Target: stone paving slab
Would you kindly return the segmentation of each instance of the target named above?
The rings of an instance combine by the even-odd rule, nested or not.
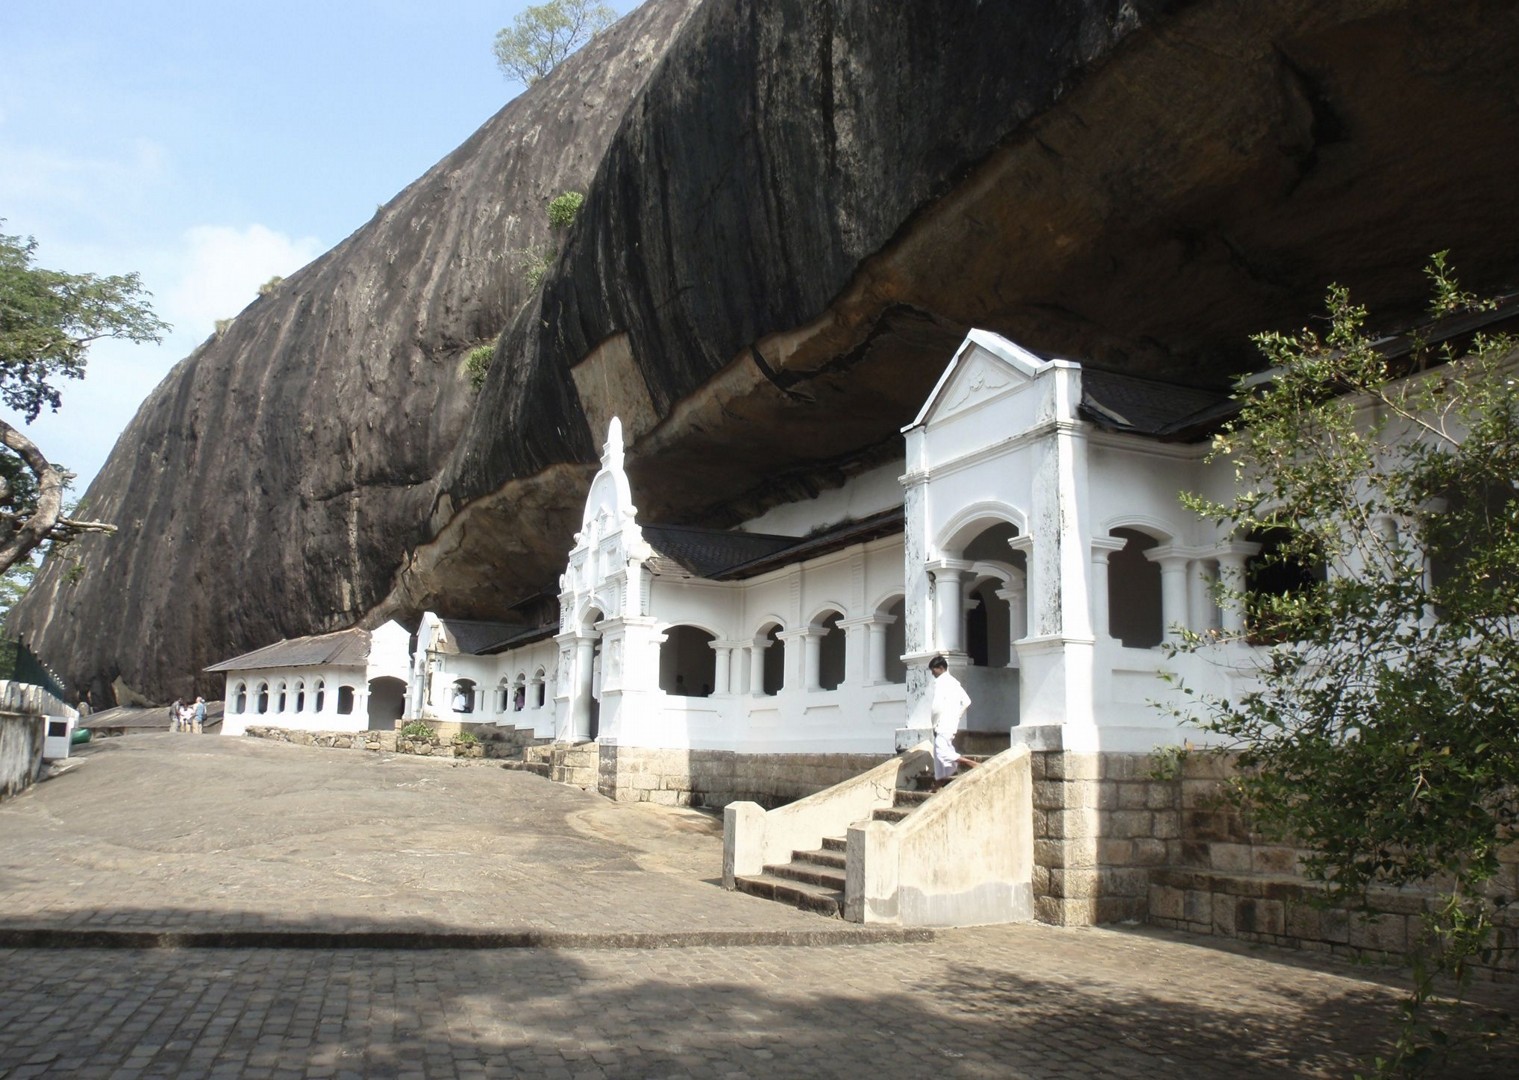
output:
[[[1374,1049],[1396,1012],[1397,991],[1363,972],[1310,970],[1272,954],[1213,949],[1166,934],[1024,925],[943,932],[931,943],[805,948],[691,948],[659,952],[632,950],[186,950],[180,951],[0,950],[0,1076],[141,1077],[545,1077],[588,1080],[659,1077],[1005,1078],[1010,1079],[1347,1077]],[[1519,1076],[1519,1048],[1510,1043],[1491,1055],[1462,1055],[1439,1075],[1446,1079]]]
[[[269,945],[272,935],[302,935],[313,946],[330,945],[332,935],[366,935],[353,943],[390,947],[438,944],[440,936],[480,942],[576,945],[662,934],[669,943],[737,944],[798,935],[816,944],[856,936],[879,939],[882,931],[831,920],[721,888],[721,823],[715,816],[690,810],[613,803],[597,795],[496,766],[212,736],[160,733],[122,736],[85,747],[67,771],[0,807],[0,941],[17,946],[54,943],[73,932],[86,944]]]

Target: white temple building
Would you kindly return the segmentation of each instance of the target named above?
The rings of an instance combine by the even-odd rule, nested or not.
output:
[[[1171,690],[1157,673],[1169,670],[1200,691],[1226,692],[1255,649],[1234,643],[1170,658],[1162,646],[1181,629],[1237,631],[1242,616],[1215,603],[1217,578],[1239,585],[1260,543],[1227,535],[1181,506],[1183,490],[1225,498],[1233,481],[1228,468],[1207,465],[1205,435],[1223,414],[1223,395],[1084,369],[1074,361],[1041,357],[993,333],[972,331],[905,432],[905,462],[858,476],[843,488],[774,509],[732,531],[641,522],[626,472],[620,423],[614,418],[560,582],[558,626],[471,622],[424,614],[410,658],[394,656],[400,627],[381,627],[364,666],[354,648],[316,663],[288,642],[212,667],[228,674],[226,733],[240,733],[248,721],[318,728],[394,724],[393,708],[374,710],[376,677],[405,679],[403,718],[507,725],[559,742],[594,741],[601,751],[605,794],[641,798],[616,780],[653,754],[668,773],[671,751],[684,756],[691,778],[678,801],[717,805],[757,784],[703,787],[698,774],[719,754],[725,776],[757,775],[824,754],[851,765],[891,755],[911,719],[933,654],[944,653],[974,700],[968,727],[1045,749],[1145,752],[1189,738],[1161,706]]]
[[[225,705],[221,734],[242,736],[250,724],[324,731],[358,731],[394,727],[402,714],[409,664],[410,634],[393,620],[371,631],[358,628],[279,642],[208,667],[205,671],[226,673]]]

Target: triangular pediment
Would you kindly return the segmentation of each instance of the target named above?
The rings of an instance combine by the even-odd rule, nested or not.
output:
[[[1018,392],[1044,371],[1058,365],[1059,361],[1045,360],[1017,344],[990,331],[972,330],[950,362],[909,428],[921,426],[980,406],[999,397]]]

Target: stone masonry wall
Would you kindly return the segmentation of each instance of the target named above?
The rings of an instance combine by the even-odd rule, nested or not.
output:
[[[1038,920],[1062,926],[1145,920],[1151,873],[1166,866],[1176,852],[1181,832],[1179,793],[1175,783],[1152,777],[1155,764],[1149,755],[1041,751],[1032,754],[1035,912]]]
[[[601,745],[597,786],[602,794],[619,801],[640,801],[666,805],[718,808],[735,801],[753,801],[768,809],[805,797],[874,767],[891,756],[884,754],[747,754],[728,751],[654,749]]]
[[[407,738],[395,730],[377,730],[348,732],[312,731],[266,726],[249,726],[244,733],[248,737],[328,748],[351,749],[465,759],[472,758],[490,758],[495,759],[520,757],[523,748],[542,741],[535,738],[531,729],[504,728],[491,724],[449,723],[434,725],[433,738]],[[466,732],[473,734],[479,742],[467,746],[455,742],[455,737]]]
[[[1368,916],[1316,906],[1319,889],[1302,876],[1298,849],[1271,842],[1253,831],[1245,818],[1222,798],[1222,789],[1233,768],[1232,758],[1213,754],[1192,754],[1181,759],[1177,784],[1181,809],[1181,837],[1166,866],[1153,873],[1149,894],[1149,921],[1155,925],[1361,959],[1397,959],[1415,949],[1422,932],[1421,916],[1432,894],[1422,890],[1377,890],[1370,899],[1383,914]],[[1500,916],[1499,966],[1487,973],[1519,971],[1519,912]],[[1519,890],[1519,847],[1510,847],[1502,857],[1503,868],[1493,886],[1497,893],[1513,897]]]
[[[1138,921],[1179,930],[1362,958],[1394,958],[1408,953],[1421,930],[1420,915],[1429,894],[1386,890],[1374,899],[1387,913],[1374,918],[1315,907],[1316,888],[1301,875],[1299,850],[1258,835],[1223,796],[1233,761],[1224,755],[1192,753],[1179,758],[1142,754],[1089,754],[1049,751],[1033,753],[1036,917],[1061,926]],[[1512,851],[1496,888],[1509,896],[1519,894],[1519,851]],[[1511,969],[1519,937],[1519,920],[1511,919],[1501,931]]]

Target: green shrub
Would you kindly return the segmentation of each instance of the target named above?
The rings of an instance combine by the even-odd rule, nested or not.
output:
[[[273,294],[283,282],[283,276],[275,275],[259,287],[258,292],[259,296],[265,297]]]
[[[435,734],[431,726],[422,720],[414,720],[404,725],[399,731],[400,736],[411,739],[432,739]]]
[[[573,223],[584,201],[583,193],[568,190],[550,201],[548,208],[548,223],[554,228],[563,228]]]
[[[466,357],[464,370],[474,392],[478,393],[483,386],[495,355],[495,345],[482,345],[470,350]]]
[[[457,746],[468,747],[478,745],[480,741],[472,732],[464,731],[456,735],[453,741]]]

